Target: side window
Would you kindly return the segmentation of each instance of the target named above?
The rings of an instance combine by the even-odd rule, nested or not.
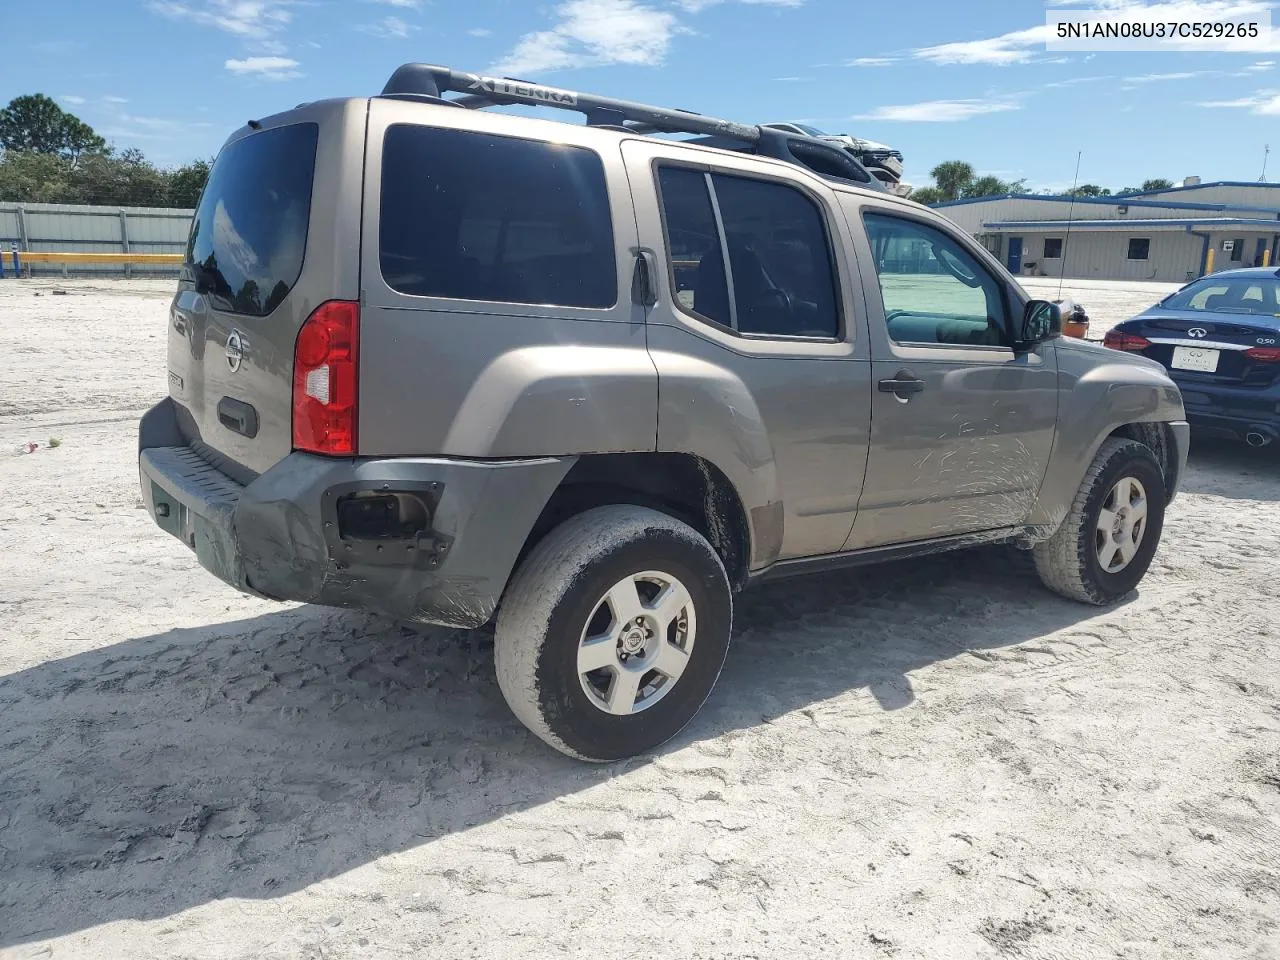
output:
[[[964,344],[994,346],[1007,344],[1009,326],[1004,287],[961,245],[938,229],[913,221],[867,212],[864,220],[876,267],[889,335],[895,342],[918,344]]]
[[[748,335],[834,339],[840,335],[833,259],[822,215],[814,202],[801,191],[782,184],[672,167],[659,167],[658,176],[675,297],[679,305],[702,318]]]
[[[388,285],[403,294],[456,299],[597,308],[613,307],[618,297],[615,251],[605,174],[598,154],[584,148],[426,126],[398,124],[388,128],[384,142],[379,234],[381,271]]]
[[[1130,238],[1128,244],[1127,259],[1143,261],[1147,260],[1149,256],[1150,246],[1150,238]]]

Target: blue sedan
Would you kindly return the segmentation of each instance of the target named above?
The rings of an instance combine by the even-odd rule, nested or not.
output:
[[[1139,353],[1161,363],[1181,388],[1189,421],[1200,430],[1262,446],[1280,438],[1280,271],[1270,267],[1224,271],[1196,279],[1133,318],[1119,324],[1105,335],[1104,344],[1115,349]]]

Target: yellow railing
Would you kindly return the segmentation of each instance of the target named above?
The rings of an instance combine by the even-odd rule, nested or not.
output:
[[[19,251],[17,255],[20,264],[49,264],[86,263],[109,264],[180,264],[184,258],[182,254],[125,253],[77,252],[51,252],[37,251],[23,252]],[[7,267],[12,265],[12,254],[3,251]]]

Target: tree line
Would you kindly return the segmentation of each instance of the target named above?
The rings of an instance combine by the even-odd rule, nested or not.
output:
[[[925,204],[1026,192],[1026,180],[1005,181],[991,175],[978,176],[973,166],[966,162],[955,160],[942,162],[931,170],[932,184],[914,188],[909,198]],[[1064,192],[1065,196],[1089,197],[1118,196],[1173,188],[1172,182],[1162,177],[1145,180],[1141,187],[1127,187],[1113,194],[1111,190],[1095,184],[1082,184]],[[1047,196],[1052,191],[1039,191]]]
[[[95,205],[194,208],[207,180],[211,161],[201,159],[173,168],[159,168],[146,159],[142,151],[135,148],[118,151],[81,119],[62,109],[53,99],[40,93],[17,97],[0,111],[0,202],[91,204]]]

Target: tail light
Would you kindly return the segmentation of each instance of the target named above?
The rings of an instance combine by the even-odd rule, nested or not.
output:
[[[295,345],[292,396],[292,444],[294,449],[326,455],[351,456],[356,453],[356,431],[358,372],[359,304],[351,301],[328,301],[316,308],[300,328]]]
[[[1254,347],[1245,351],[1245,355],[1252,360],[1267,363],[1280,363],[1280,347]]]
[[[1138,352],[1146,349],[1152,345],[1148,338],[1115,330],[1110,330],[1104,336],[1103,345],[1109,348],[1123,351]]]

